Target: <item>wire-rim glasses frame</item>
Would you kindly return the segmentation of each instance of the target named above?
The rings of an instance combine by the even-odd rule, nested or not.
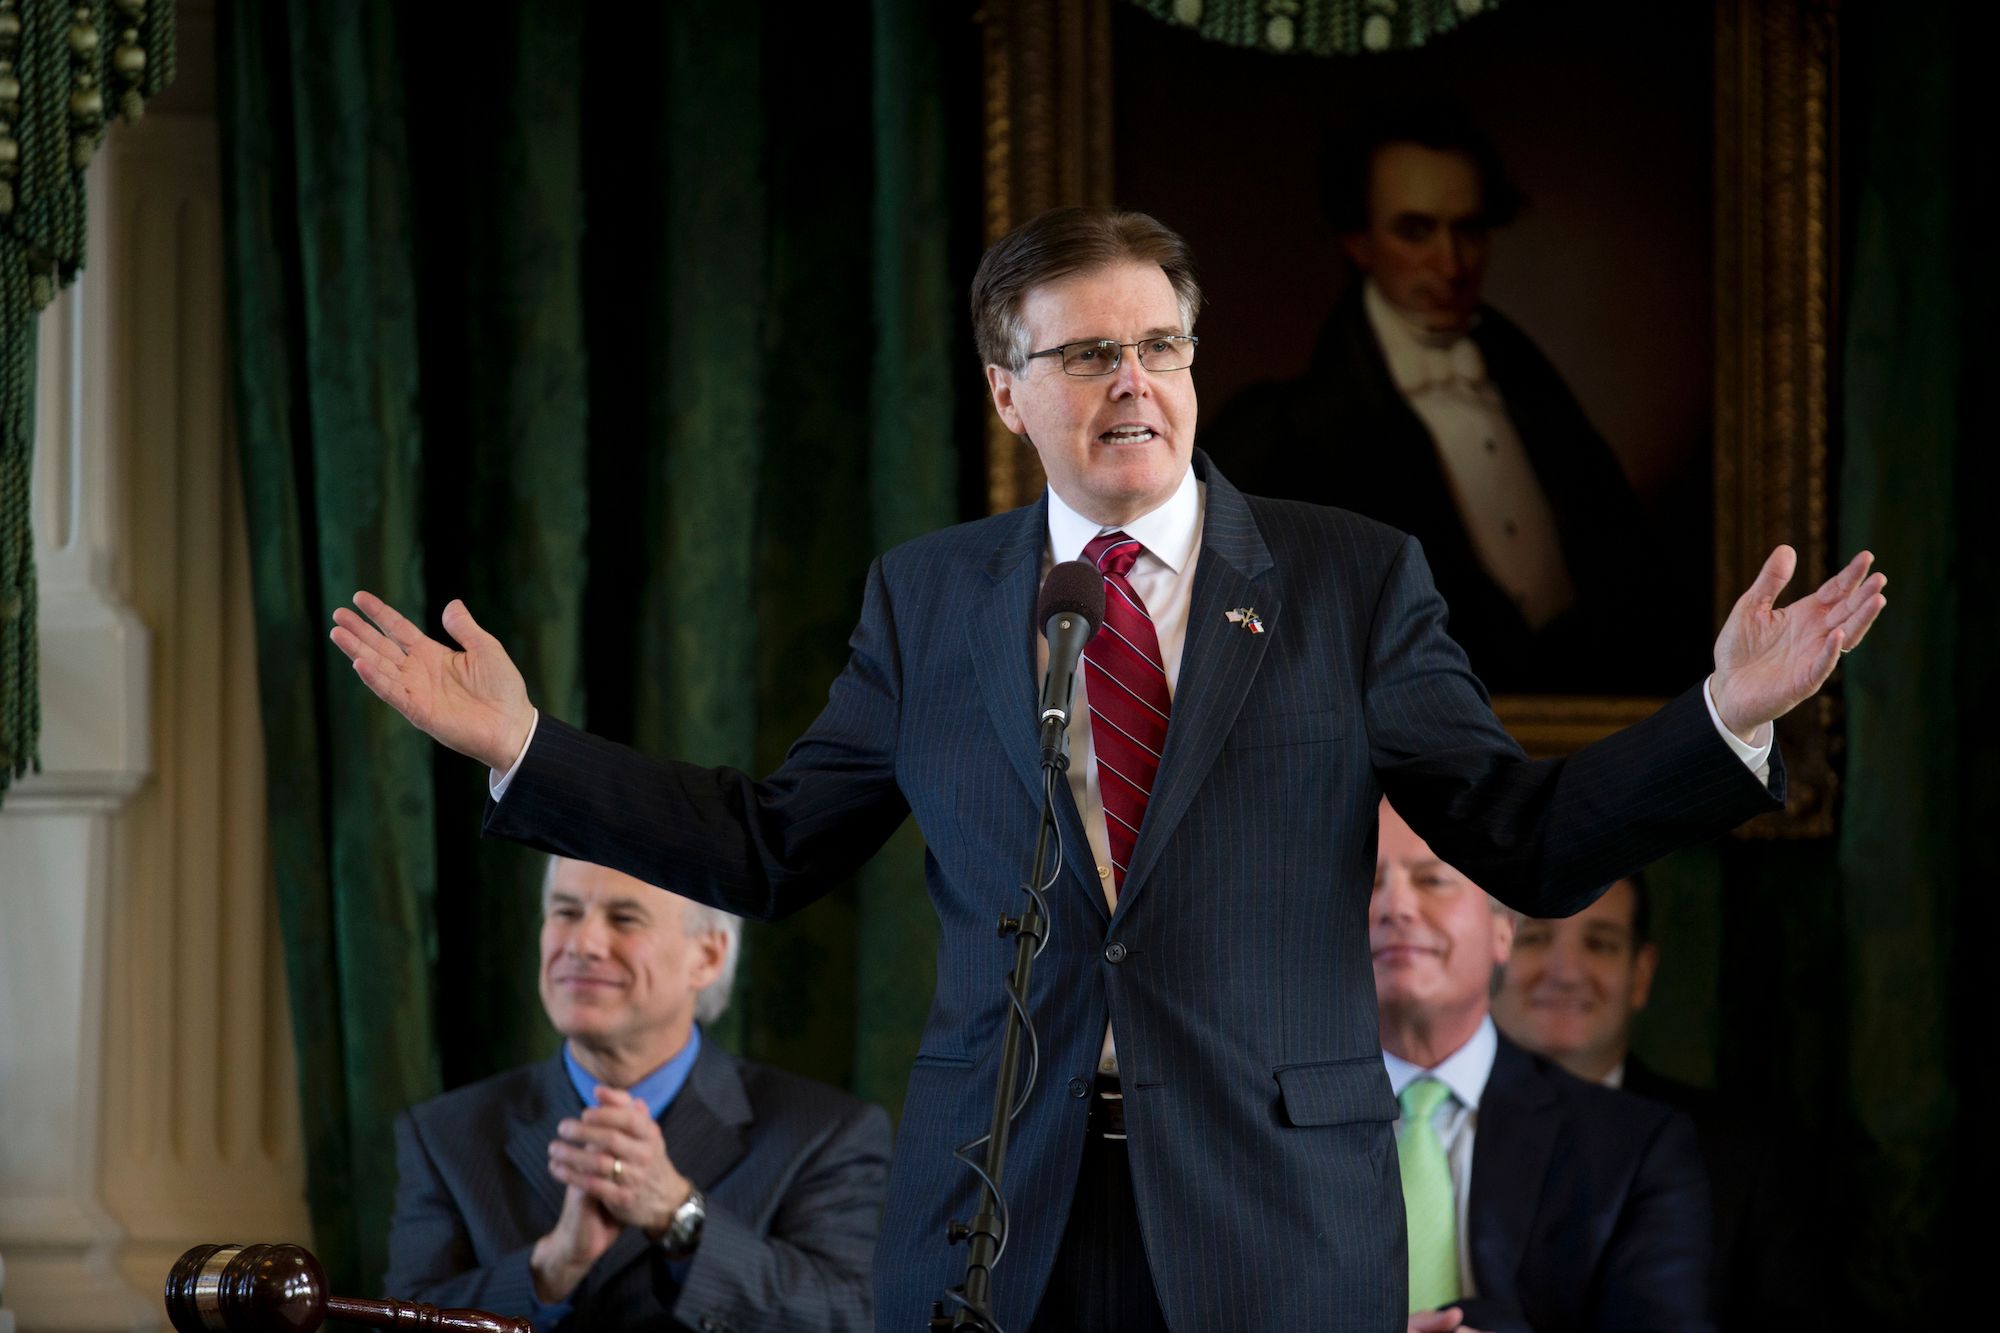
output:
[[[1063,373],[1077,377],[1100,377],[1115,373],[1122,364],[1123,353],[1126,348],[1135,349],[1140,366],[1153,374],[1191,368],[1199,340],[1194,334],[1154,335],[1134,342],[1120,342],[1114,339],[1090,339],[1067,343],[1027,354],[1026,360],[1057,356]],[[1091,360],[1081,359],[1109,351],[1108,358]],[[1154,364],[1154,360],[1165,360],[1174,364]]]

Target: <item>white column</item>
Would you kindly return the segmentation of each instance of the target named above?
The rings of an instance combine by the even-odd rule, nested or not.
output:
[[[164,1273],[186,1247],[208,1241],[309,1241],[294,1070],[266,839],[264,777],[243,512],[232,420],[222,284],[220,181],[207,4],[181,5],[181,64],[175,88],[136,126],[116,125],[89,173],[89,264],[81,280],[42,316],[34,502],[41,595],[44,772],[17,783],[0,812],[0,1301],[25,1333],[158,1329]]]
[[[121,1231],[104,1206],[99,1151],[103,1108],[106,925],[118,896],[112,870],[112,822],[148,776],[151,764],[149,634],[111,584],[120,498],[113,456],[95,408],[108,388],[84,349],[98,338],[103,286],[94,274],[61,295],[41,319],[33,505],[40,593],[43,771],[16,781],[0,811],[0,1127],[0,1249],[8,1258],[7,1304],[24,1328],[133,1328],[150,1321],[145,1304],[118,1277],[115,1262]]]

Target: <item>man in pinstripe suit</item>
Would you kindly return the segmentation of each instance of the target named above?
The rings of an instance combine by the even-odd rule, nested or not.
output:
[[[1115,575],[1151,617],[1147,664],[1164,676],[1172,713],[1123,869],[1112,866],[1111,800],[1093,759],[1091,710],[1075,709],[1069,789],[1057,793],[1064,870],[1051,888],[1052,938],[1034,975],[1041,1078],[1015,1126],[1006,1180],[1012,1233],[993,1285],[1002,1326],[1401,1329],[1407,1308],[1401,1197],[1390,1127],[1398,1112],[1379,1055],[1366,929],[1376,804],[1387,791],[1435,847],[1510,903],[1540,916],[1573,911],[1631,867],[1772,807],[1783,785],[1767,722],[1813,693],[1882,607],[1864,554],[1811,597],[1775,610],[1793,555],[1776,551],[1717,640],[1717,672],[1649,720],[1561,762],[1528,762],[1497,722],[1455,643],[1415,542],[1383,526],[1334,509],[1242,495],[1195,449],[1191,335],[1200,300],[1185,243],[1151,218],[1099,209],[1064,209],[1030,220],[988,251],[974,285],[974,322],[996,412],[1040,455],[1051,489],[1036,505],[928,535],[882,556],[871,570],[849,660],[820,716],[769,779],[645,758],[538,714],[504,649],[455,601],[443,613],[453,652],[368,593],[336,613],[332,636],[365,684],[429,734],[494,770],[487,831],[614,866],[751,916],[782,916],[840,883],[913,813],[928,840],[927,882],[942,923],[936,996],[907,1095],[875,1274],[878,1328],[914,1329],[964,1264],[943,1239],[947,1220],[969,1216],[975,1184],[950,1151],[985,1128],[1003,1004],[991,923],[1013,904],[1034,843],[1043,787],[1035,725],[1041,643],[1031,620],[1044,570],[1113,534],[1126,560]],[[1106,1112],[1114,1067],[1123,1128]]]

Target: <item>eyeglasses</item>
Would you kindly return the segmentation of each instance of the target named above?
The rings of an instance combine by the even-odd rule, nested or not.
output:
[[[1134,348],[1140,365],[1151,373],[1186,369],[1193,363],[1198,337],[1183,334],[1158,336],[1129,343],[1106,339],[1073,342],[1029,354],[1027,359],[1058,356],[1064,374],[1081,377],[1109,376],[1121,366],[1124,348]]]

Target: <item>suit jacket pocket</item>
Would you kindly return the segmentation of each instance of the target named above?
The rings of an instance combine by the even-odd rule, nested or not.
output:
[[[1344,1060],[1276,1067],[1271,1071],[1280,1088],[1280,1110],[1285,1123],[1298,1127],[1343,1124],[1364,1121],[1386,1122],[1395,1120],[1400,1112],[1380,1056],[1367,1056]]]
[[[1340,738],[1342,716],[1337,710],[1326,709],[1309,712],[1265,713],[1239,716],[1228,732],[1226,748],[1234,750],[1275,746],[1330,743]]]
[[[956,1053],[924,1051],[920,1050],[913,1060],[913,1066],[950,1069],[969,1069],[977,1063],[976,1058],[970,1055]]]

